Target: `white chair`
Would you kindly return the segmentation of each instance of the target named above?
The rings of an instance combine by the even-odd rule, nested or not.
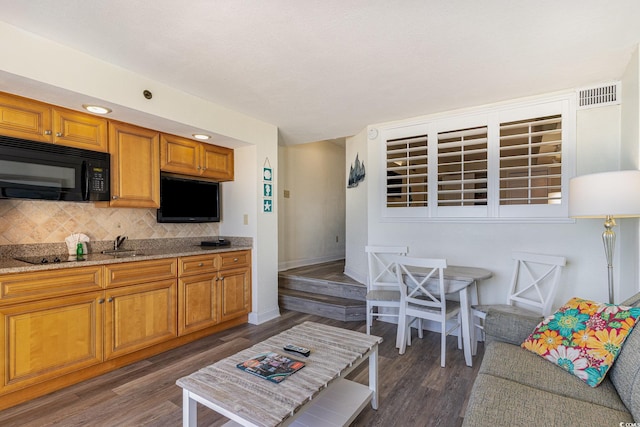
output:
[[[366,301],[366,333],[369,334],[372,324],[374,318],[388,317],[397,319],[400,305],[400,292],[398,286],[394,268],[394,264],[390,257],[397,256],[403,256],[407,254],[408,250],[407,246],[366,246],[365,250],[367,254],[368,262],[367,290]],[[396,310],[380,310],[380,308],[390,308]]]
[[[514,269],[507,298],[506,304],[486,305],[472,305],[472,315],[483,322],[489,309],[513,313],[530,314],[538,316],[548,316],[552,311],[552,306],[563,268],[566,264],[566,258],[562,256],[546,255],[521,252],[514,252],[512,256],[514,260]],[[483,331],[483,323],[477,322],[476,327]]]
[[[460,330],[460,304],[454,301],[447,301],[445,296],[444,270],[447,266],[446,259],[433,259],[409,257],[396,257],[396,274],[401,296],[400,314],[398,326],[398,338],[400,342],[400,354],[404,354],[406,345],[410,345],[411,333],[411,325],[414,321],[418,321],[417,325],[419,337],[422,337],[422,319],[440,322],[441,342],[441,366],[445,367],[446,343],[446,336],[456,329]]]

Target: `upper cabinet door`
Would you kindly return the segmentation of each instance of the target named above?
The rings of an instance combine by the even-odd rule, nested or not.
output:
[[[78,148],[104,152],[108,151],[108,123],[106,119],[92,115],[52,106],[48,104],[0,92],[0,134],[7,136],[42,142],[52,143]]]
[[[234,174],[234,170],[233,157],[234,153],[232,149],[217,146],[172,135],[161,134],[161,171],[170,172],[191,176],[209,178],[219,181],[228,181],[233,180]]]
[[[204,143],[201,144],[202,150],[202,176],[216,179],[220,181],[232,181],[234,178],[234,153],[232,149],[217,146]]]
[[[117,122],[109,121],[109,151],[111,155],[111,183],[112,199],[109,206],[118,207],[133,207],[158,208],[160,199],[159,133],[151,130]]]
[[[42,142],[52,142],[51,110],[47,104],[8,94],[0,93],[0,132],[2,135]]]
[[[161,134],[161,149],[160,166],[162,171],[170,172],[189,175],[198,175],[200,168],[200,144],[199,142],[171,135]]]
[[[53,108],[53,122],[54,126],[53,137],[53,142],[62,145],[91,150],[104,152],[108,152],[108,123],[107,119],[82,113],[76,112],[72,110]]]

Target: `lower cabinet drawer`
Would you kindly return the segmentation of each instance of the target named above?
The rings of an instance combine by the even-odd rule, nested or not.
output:
[[[199,255],[180,257],[179,260],[179,276],[207,273],[210,272],[216,272],[219,267],[218,262],[219,256],[216,254],[209,254],[205,255]]]
[[[220,269],[223,269],[248,266],[250,263],[250,251],[239,251],[235,252],[221,253],[220,256]]]
[[[11,304],[60,296],[77,294],[85,292],[102,290],[102,266],[90,266],[88,267],[68,268],[56,270],[48,270],[33,272],[16,273],[0,275],[0,305]]]
[[[124,286],[166,279],[175,279],[177,275],[177,258],[166,259],[126,262],[128,263],[113,264],[105,266],[105,287],[108,288]]]

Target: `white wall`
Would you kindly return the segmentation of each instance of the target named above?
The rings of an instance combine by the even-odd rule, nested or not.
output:
[[[95,58],[81,52],[53,42],[0,21],[0,90],[79,110],[81,104],[68,105],[68,100],[76,99],[104,101],[103,105],[115,107],[109,117],[171,133],[173,127],[183,130],[183,124],[237,140],[252,143],[265,140],[261,135],[272,133],[275,126],[169,87],[161,83]],[[142,93],[146,88],[154,94],[151,100],[144,99]],[[161,129],[148,123],[162,123]]]
[[[601,239],[602,221],[585,219],[562,223],[402,222],[386,219],[382,221],[381,211],[383,194],[379,184],[384,169],[379,140],[369,141],[367,179],[369,183],[367,204],[368,216],[367,243],[372,244],[409,245],[411,255],[447,258],[449,264],[482,267],[492,270],[494,277],[479,284],[479,298],[482,303],[502,303],[507,292],[507,282],[512,269],[511,253],[516,250],[564,255],[568,260],[555,303],[556,307],[575,295],[602,301],[608,300],[606,263]],[[621,106],[615,105],[578,111],[576,127],[578,174],[619,169],[621,156],[620,131]],[[620,272],[637,271],[638,258],[630,259],[618,256],[614,261],[617,287],[615,300],[620,301],[638,289],[637,276],[620,283]],[[364,240],[359,230],[348,229],[347,269],[365,275]],[[347,218],[360,214],[360,208],[355,206],[355,213],[348,211]],[[362,141],[355,138],[349,142],[359,147]],[[348,200],[347,206],[351,208],[355,204]],[[615,252],[620,252],[620,238]]]
[[[345,195],[346,181],[344,168],[345,160],[345,148],[343,142],[323,141],[319,142],[280,147],[279,156],[280,169],[279,174],[280,185],[277,193],[280,206],[279,225],[279,270],[345,258]],[[289,192],[289,197],[284,197],[285,190]]]
[[[346,231],[348,239],[346,248],[345,263],[345,274],[362,283],[366,283],[367,259],[363,249],[367,245],[368,233],[368,224],[367,195],[372,182],[369,172],[370,168],[367,145],[367,130],[365,129],[356,135],[346,139],[346,163],[345,168],[348,174],[351,163],[357,154],[360,160],[365,166],[365,179],[357,187],[348,189],[346,196]]]
[[[639,100],[640,90],[640,56],[637,46],[621,81],[622,85],[622,100],[624,107],[621,114],[622,151],[626,154],[621,157],[621,169],[638,169],[640,164],[640,146],[637,141],[640,141],[640,104]]]
[[[223,191],[222,196],[223,215],[220,229],[221,236],[254,236],[254,255],[252,259],[252,311],[249,317],[250,323],[259,324],[279,316],[279,310],[277,298],[277,259],[272,256],[277,252],[278,241],[271,236],[272,232],[277,231],[277,224],[274,224],[278,207],[276,203],[273,213],[263,213],[261,199],[259,195],[261,188],[261,162],[258,158],[257,146],[253,145],[248,147],[236,148],[234,153],[236,169],[235,173],[236,179],[232,182],[226,182],[222,184]],[[256,197],[246,197],[251,194],[256,194]],[[274,162],[271,167],[279,166]],[[267,230],[264,235],[259,231]]]

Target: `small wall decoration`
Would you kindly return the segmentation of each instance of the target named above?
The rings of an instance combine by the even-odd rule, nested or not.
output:
[[[262,174],[263,178],[263,213],[269,213],[273,212],[273,172],[268,158],[266,158],[263,166],[263,170]]]
[[[266,197],[272,197],[272,184],[266,183],[264,183],[263,188],[263,196]]]
[[[359,160],[358,154],[356,154],[355,162],[351,166],[348,180],[348,184],[347,188],[353,188],[358,186],[359,182],[362,182],[365,178],[365,166],[363,162],[361,163]]]

